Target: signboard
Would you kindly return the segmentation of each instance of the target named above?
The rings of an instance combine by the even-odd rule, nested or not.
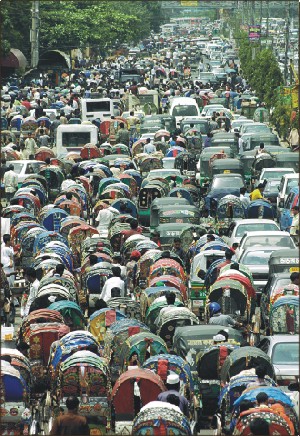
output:
[[[181,0],[181,6],[186,7],[197,7],[198,5],[198,0],[194,1],[196,0]]]
[[[261,26],[259,25],[249,25],[248,30],[248,34],[249,40],[250,42],[254,42],[259,41],[261,34]]]

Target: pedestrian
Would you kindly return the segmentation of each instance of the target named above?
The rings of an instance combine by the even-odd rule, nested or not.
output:
[[[28,156],[33,155],[35,155],[37,148],[38,148],[36,142],[34,138],[33,138],[31,133],[28,133],[28,136],[25,141],[25,148],[28,155]]]
[[[14,170],[14,165],[10,164],[8,168],[8,171],[5,172],[4,175],[3,181],[6,199],[7,204],[10,204],[10,202],[18,188],[18,176],[16,172]]]
[[[77,397],[69,396],[66,401],[67,413],[61,414],[54,420],[50,433],[51,436],[55,436],[62,435],[66,436],[68,435],[72,436],[79,435],[90,435],[90,432],[86,417],[79,415],[79,405],[80,403]]]
[[[233,326],[231,327],[242,326],[242,324],[234,320],[231,316],[227,315],[221,313],[221,307],[218,303],[214,302],[213,302],[209,304],[209,312],[210,316],[209,323],[211,325],[218,325],[226,327]]]
[[[3,268],[2,263],[0,265],[0,294],[1,296],[0,301],[1,317],[3,320],[5,326],[14,325],[15,315],[15,310],[12,293],[10,287],[8,280]]]
[[[119,143],[129,146],[130,135],[128,130],[124,128],[126,127],[122,121],[120,124],[120,127],[116,135],[116,143]]]
[[[130,261],[126,264],[127,272],[127,287],[131,295],[132,293],[133,295],[133,291],[136,286],[136,278],[138,261],[141,257],[141,253],[137,250],[133,250],[131,253],[130,257]]]
[[[171,374],[167,376],[166,385],[167,391],[160,393],[157,398],[158,401],[167,402],[167,399],[170,394],[172,394],[176,395],[179,399],[179,407],[180,409],[184,414],[187,418],[190,418],[189,406],[189,402],[188,401],[184,396],[179,394],[180,384],[180,380],[178,375],[176,374]]]
[[[208,132],[204,142],[204,148],[207,148],[211,146],[212,144],[213,133],[209,132]]]
[[[26,317],[29,313],[31,308],[31,306],[34,301],[36,297],[40,281],[37,278],[36,270],[32,267],[27,267],[25,270],[25,275],[24,273],[25,279],[28,283],[29,281],[29,292],[27,300],[25,304],[25,307],[23,311],[21,306],[21,316],[22,316]]]
[[[106,303],[112,296],[111,294],[112,288],[120,288],[121,297],[125,297],[125,284],[123,280],[121,278],[121,269],[118,267],[114,267],[113,265],[112,270],[112,277],[106,280],[99,298],[104,300]]]
[[[105,208],[102,205],[97,216],[96,221],[98,223],[98,227],[97,227],[99,231],[107,230],[112,220],[115,216],[119,214],[118,210],[111,207]]]
[[[4,234],[3,237],[3,243],[1,247],[1,262],[3,265],[3,269],[8,279],[8,280],[10,287],[13,287],[14,283],[15,277],[12,273],[14,272],[14,253],[11,241],[11,237],[10,234]]]
[[[243,141],[241,137],[240,133],[236,132],[235,135],[236,138],[238,142],[238,146],[239,154],[242,155],[244,151],[243,146]]]
[[[297,244],[299,241],[299,206],[295,205],[292,209],[291,211],[293,216],[292,222],[290,228],[290,234],[291,236],[295,241]]]
[[[181,245],[182,245],[182,242],[180,238],[175,238],[173,242],[172,252],[176,254],[176,255],[180,257],[184,265],[185,265],[186,261],[186,254]]]
[[[151,154],[156,152],[156,148],[154,144],[153,143],[150,138],[147,138],[146,140],[146,144],[144,146],[143,152],[147,154]]]

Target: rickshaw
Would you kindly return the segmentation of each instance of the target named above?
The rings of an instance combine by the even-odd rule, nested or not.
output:
[[[272,204],[262,199],[251,201],[247,208],[246,214],[247,218],[254,218],[267,219],[274,220],[275,216]]]
[[[27,212],[24,206],[16,205],[12,205],[5,207],[2,211],[2,217],[5,218],[13,218],[11,217],[15,214]]]
[[[98,190],[98,197],[100,197],[107,186],[112,185],[110,184],[120,183],[120,179],[119,179],[115,177],[106,177],[108,178],[103,178],[99,181]]]
[[[58,208],[52,208],[44,217],[42,221],[42,225],[49,231],[59,232],[60,230],[61,221],[69,216],[68,212],[62,209]]]
[[[145,314],[145,322],[149,327],[151,331],[151,332],[155,333],[157,329],[156,321],[162,308],[166,307],[168,306],[166,300],[161,300],[163,301],[152,302],[154,303],[150,304]],[[176,298],[174,305],[176,307],[180,307],[184,308],[184,303],[182,299],[183,298]]]
[[[88,143],[90,144],[86,144],[81,148],[80,153],[80,155],[82,159],[87,160],[101,157],[101,152],[99,148],[94,144]]]
[[[144,253],[139,260],[137,265],[136,278],[137,285],[139,289],[139,290],[147,288],[147,284],[151,265],[156,261],[155,257],[155,254],[161,253],[160,250],[155,249],[151,249]]]
[[[140,172],[136,170],[132,169],[127,169],[129,170],[125,170],[122,174],[127,174],[133,177],[135,180],[137,184],[138,188],[140,188],[142,182],[142,178]]]
[[[44,285],[38,289],[36,296],[30,307],[30,311],[46,308],[51,304],[51,298],[48,297],[55,297],[56,302],[65,300],[77,302],[78,299],[77,294],[74,289],[70,290],[58,284],[53,283],[49,283]]]
[[[181,174],[187,176],[191,177],[195,177],[196,175],[197,168],[196,167],[197,161],[196,156],[190,153],[182,153],[175,157],[174,169],[180,169]]]
[[[53,150],[48,147],[40,147],[37,151],[35,155],[35,159],[38,161],[40,161],[44,162],[46,158],[54,158],[55,156],[55,152],[54,154]]]
[[[159,169],[163,168],[163,164],[162,160],[158,157],[149,157],[149,155],[141,155],[141,158],[139,159],[138,166],[140,173],[142,177],[147,177],[148,173],[152,170]]]
[[[16,204],[23,206],[30,212],[37,216],[41,207],[41,204],[39,198],[32,194],[28,192],[22,194],[22,192],[18,193],[18,191],[17,191],[12,199],[15,205]]]
[[[233,317],[240,319],[248,324],[250,323],[255,311],[255,300],[252,294],[248,294],[243,284],[235,280],[227,278],[221,278],[216,280],[214,284],[210,288],[206,298],[207,308],[210,302],[216,302],[222,307],[222,313],[227,314]],[[207,318],[209,321],[209,314],[207,310]]]
[[[44,227],[40,226],[38,227],[34,227],[28,230],[27,234],[23,237],[20,254],[21,264],[23,268],[29,266],[33,263],[34,259],[33,254],[33,247],[36,236],[46,230]]]
[[[171,404],[158,401],[152,401],[147,406],[142,409],[133,421],[132,430],[133,434],[139,436],[146,435],[153,436],[157,434],[169,436],[174,435],[191,436],[192,433],[188,419]]]
[[[33,376],[33,385],[32,389],[38,389],[39,384],[45,383],[48,387],[49,381],[49,375],[47,372],[47,366],[49,358],[51,344],[65,335],[70,332],[69,327],[62,323],[54,322],[49,322],[45,323],[30,324],[28,327],[28,336],[25,336],[25,341],[30,346],[28,354],[28,357],[30,361],[31,369]]]
[[[168,292],[172,292],[176,295],[176,300],[182,301],[182,296],[180,290],[174,287],[166,286],[159,286],[157,287],[150,287],[142,290],[140,295],[141,317],[144,322],[145,320],[146,314],[148,309],[154,301],[156,299],[163,296]]]
[[[258,379],[256,374],[251,374],[238,374],[232,377],[228,383],[224,385],[220,394],[218,403],[221,414],[221,419],[223,427],[224,426],[229,424],[232,417],[232,413],[235,401],[241,396],[247,387],[247,384],[257,382]],[[264,378],[264,383],[266,387],[277,386],[276,382],[267,374]]]
[[[132,422],[136,415],[140,412],[140,408],[152,401],[157,399],[158,395],[166,390],[163,382],[159,375],[156,374],[148,369],[144,369],[135,367],[134,368],[123,373],[117,380],[112,391],[112,401],[113,421],[112,428],[115,434],[130,435],[132,434]],[[127,401],[123,401],[125,397]]]
[[[110,144],[114,144],[116,141],[116,135],[120,127],[121,120],[115,119],[106,119],[100,123],[100,139],[101,143],[108,141],[109,141]]]
[[[50,349],[50,353],[48,365],[48,369],[50,373],[51,381],[52,388],[54,388],[57,381],[58,374],[59,370],[59,366],[69,357],[77,351],[82,350],[88,350],[96,354],[100,355],[100,349],[99,344],[94,336],[90,333],[86,331],[82,330],[78,330],[69,333],[57,341],[53,342]]]
[[[117,310],[121,312],[128,318],[139,320],[140,320],[141,316],[140,311],[140,306],[139,302],[133,300],[129,297],[117,297],[113,298],[110,298],[107,302],[107,306],[112,309]]]
[[[81,278],[82,286],[83,290],[88,296],[88,304],[89,308],[93,308],[101,293],[104,285],[107,279],[112,276],[111,268],[111,264],[107,262],[100,262],[95,265],[87,269]]]
[[[94,353],[86,350],[76,352],[68,358],[60,365],[56,391],[54,391],[60,399],[59,406],[65,408],[66,399],[71,395],[82,398],[83,400],[79,409],[79,413],[87,418],[91,434],[106,434],[110,432],[111,428],[111,407],[110,403],[111,391],[111,384],[109,368],[106,360]]]
[[[233,411],[235,415],[238,415],[241,402],[247,400],[254,403],[257,395],[262,391],[268,395],[270,403],[275,404],[279,404],[284,407],[284,414],[280,413],[275,413],[271,408],[252,408],[242,413],[236,424],[236,430],[241,431],[241,435],[246,436],[250,434],[249,423],[254,419],[259,417],[265,419],[269,424],[269,430],[270,434],[290,435],[299,433],[299,422],[293,403],[288,395],[277,387],[272,386],[268,387],[258,387],[254,389],[247,389],[234,403],[234,407]],[[285,419],[284,415],[285,414],[290,420],[295,428],[293,433],[288,423]]]
[[[167,141],[169,140],[171,135],[169,131],[165,129],[160,129],[155,133],[154,138],[155,141]]]
[[[254,112],[253,114],[253,118],[254,122],[267,123],[269,123],[270,119],[270,115],[268,110],[264,107],[258,107]]]
[[[165,142],[161,141],[156,141],[155,140],[154,145],[156,148],[156,150],[160,152],[161,152],[164,156],[166,152],[169,147],[169,144]]]
[[[55,199],[60,192],[60,188],[61,184],[65,177],[64,173],[63,172],[59,167],[55,166],[47,166],[39,170],[39,174],[45,178],[47,182],[47,191],[49,200],[52,201]]]
[[[139,233],[140,234],[135,234],[130,236],[123,242],[120,253],[123,258],[125,262],[130,260],[130,255],[133,250],[137,250],[140,251],[137,247],[137,245],[141,243],[147,244],[143,246],[143,250],[146,249],[150,250],[153,249],[158,248],[157,244],[156,244],[148,238],[143,235]],[[130,217],[125,219],[127,220],[124,222],[129,222],[133,219]]]
[[[29,359],[25,356],[18,350],[17,349],[5,348],[1,347],[1,355],[2,357],[6,356],[10,356],[11,357],[11,361],[10,363],[14,368],[20,372],[20,374],[23,378],[27,386],[28,390],[29,393],[32,381],[32,376]]]
[[[121,347],[120,354],[120,364],[121,373],[126,371],[130,365],[130,361],[133,353],[136,353],[137,355],[138,364],[142,365],[149,357],[160,354],[168,352],[166,343],[158,336],[152,333],[146,332],[141,332],[128,337],[125,341]]]
[[[29,229],[36,228],[40,228],[40,225],[34,222],[30,221],[22,221],[14,227],[11,227],[11,235],[12,241],[16,244],[21,244],[21,242],[23,238],[27,233]]]
[[[111,154],[118,154],[130,156],[130,151],[128,147],[128,146],[125,145],[120,143],[121,144],[117,144],[112,147]]]
[[[226,358],[234,349],[239,346],[227,343],[220,343],[218,344],[208,346],[200,357],[197,363],[198,381],[198,385],[202,408],[200,418],[202,422],[209,421],[208,417],[214,415],[218,409],[218,399],[221,391],[220,372]]]
[[[141,225],[148,227],[150,224],[150,211],[151,203],[157,198],[165,197],[169,191],[164,183],[156,180],[151,180],[146,186],[140,189],[138,199],[138,204],[139,220]]]
[[[95,228],[87,224],[81,224],[76,227],[74,227],[69,231],[68,238],[69,244],[75,256],[77,252],[78,253],[81,254],[81,249],[82,243],[86,238],[91,236],[93,235],[97,235],[100,233]]]
[[[155,230],[160,224],[164,224],[168,223],[171,224],[175,223],[188,224],[200,225],[200,211],[196,206],[192,205],[164,205],[156,209],[158,213],[153,213],[150,216],[150,229]]]
[[[85,328],[86,322],[80,306],[76,303],[72,301],[59,301],[51,304],[48,307],[49,310],[55,310],[62,314],[65,324],[69,327],[71,332]]]
[[[132,156],[134,157],[138,154],[144,153],[143,152],[144,146],[146,143],[147,142],[146,139],[142,138],[137,141],[133,143],[132,148]]]
[[[183,187],[181,188],[173,188],[169,193],[169,197],[183,198],[187,199],[190,205],[194,205],[194,201],[192,196],[188,189]]]
[[[104,355],[110,363],[111,369],[112,382],[114,383],[118,377],[121,372],[121,348],[124,343],[129,336],[134,335],[141,332],[145,332],[151,334],[149,328],[143,323],[135,319],[125,318],[115,322],[107,329],[104,341]]]
[[[185,284],[180,277],[176,277],[172,275],[162,275],[164,276],[159,276],[152,279],[149,284],[149,287],[161,286],[165,286],[176,287],[181,292],[183,301],[187,301],[187,290]]]
[[[194,153],[200,154],[202,150],[203,144],[203,140],[201,135],[194,135],[192,136],[187,136],[185,137],[187,142],[186,145],[186,149],[191,152]]]
[[[217,209],[216,213],[216,217],[222,229],[223,235],[229,228],[230,224],[233,219],[241,219],[245,218],[246,211],[242,202],[239,198],[233,195],[226,195],[218,201]]]
[[[162,354],[151,357],[144,362],[143,367],[144,369],[148,369],[159,375],[165,384],[168,374],[173,373],[178,374],[180,381],[180,394],[185,396],[188,400],[192,399],[194,389],[194,385],[190,367],[186,361],[180,357],[173,354]]]
[[[65,211],[70,215],[73,216],[83,217],[84,213],[82,206],[76,201],[72,200],[62,200],[58,205],[59,208],[64,210]]]
[[[200,189],[201,187],[201,192],[203,193],[207,190],[209,183],[208,183],[211,176],[210,167],[210,161],[212,156],[217,153],[223,150],[227,158],[231,157],[235,156],[234,155],[229,146],[225,147],[215,146],[210,146],[212,147],[205,148],[202,152],[200,156],[199,163],[200,168],[199,181]]]
[[[244,178],[247,186],[249,186],[251,182],[252,170],[253,163],[255,159],[255,150],[247,150],[249,151],[244,151],[240,156],[239,158],[241,163],[242,163],[243,167]]]
[[[125,184],[129,187],[131,192],[135,198],[138,192],[138,186],[136,181],[132,175],[121,173],[119,176],[120,181]]]
[[[272,335],[277,334],[298,334],[299,330],[299,296],[282,296],[275,301],[270,310],[270,316],[269,327]],[[287,363],[289,361],[287,357]]]
[[[164,340],[169,348],[171,348],[174,334],[176,327],[180,327],[194,325],[199,324],[199,320],[197,316],[189,309],[184,307],[176,307],[172,308],[170,307],[167,311],[159,315],[159,321],[157,327],[156,333]]]
[[[130,198],[131,196],[130,188],[126,185],[122,183],[119,180],[119,183],[115,183],[110,185],[105,188],[100,197],[101,200],[114,200],[118,198]]]
[[[253,115],[257,108],[257,104],[259,103],[259,99],[253,95],[247,94],[242,94],[241,97],[242,100],[241,105],[242,112],[247,118],[252,119]]]
[[[231,377],[238,375],[242,371],[247,369],[248,367],[261,365],[265,366],[266,373],[271,379],[275,380],[275,371],[273,365],[269,356],[265,352],[260,349],[256,347],[248,346],[244,346],[233,351],[226,359],[222,367],[220,375],[221,380],[223,384],[230,381]]]
[[[178,261],[170,258],[160,258],[160,259],[150,266],[150,270],[149,275],[148,282],[151,282],[154,278],[162,276],[169,275],[174,276],[179,278],[184,282],[186,279],[186,274],[181,262]]]
[[[262,169],[267,168],[271,168],[275,167],[276,163],[276,158],[272,156],[268,153],[263,153],[261,154],[256,156],[252,166],[252,172],[251,179],[252,187],[254,188],[256,182],[259,178]]]
[[[127,317],[119,310],[109,308],[105,308],[99,310],[95,312],[90,316],[90,320],[88,325],[88,329],[93,335],[99,343],[103,343],[105,336],[107,328],[111,326],[113,322],[119,321]]]
[[[29,388],[26,382],[18,370],[12,365],[7,362],[2,360],[1,365],[1,419],[0,430],[2,435],[9,434],[29,434],[29,429],[32,419],[29,404]]]
[[[299,171],[299,161],[298,157],[300,157],[295,153],[290,152],[292,151],[285,151],[287,152],[280,153],[276,155],[276,167],[283,168],[293,168],[297,174]]]

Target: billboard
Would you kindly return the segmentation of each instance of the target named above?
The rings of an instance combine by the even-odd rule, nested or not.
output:
[[[249,25],[248,28],[248,34],[249,40],[250,42],[254,42],[259,41],[261,34],[261,26],[259,25]]]

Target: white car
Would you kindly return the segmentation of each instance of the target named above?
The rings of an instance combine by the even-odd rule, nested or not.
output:
[[[294,173],[289,174],[286,174],[282,176],[278,190],[279,191],[277,199],[277,208],[281,210],[284,206],[285,201],[290,191],[293,187],[297,187],[299,184],[299,173]]]
[[[280,179],[282,175],[289,174],[295,174],[295,170],[292,168],[284,168],[275,167],[271,168],[264,168],[262,169],[258,183],[263,183],[264,180],[276,180]]]
[[[242,126],[240,130],[241,135],[245,134],[246,133],[259,133],[263,134],[265,133],[267,134],[271,132],[271,128],[266,125],[266,124],[256,122],[258,123],[249,123]]]
[[[250,231],[245,233],[240,242],[239,253],[239,259],[241,259],[244,251],[248,248],[254,248],[254,247],[258,250],[262,250],[270,246],[275,246],[281,248],[292,249],[296,248],[293,240],[288,232],[280,231]]]
[[[150,171],[147,177],[147,179],[151,178],[155,178],[159,177],[160,178],[164,178],[168,176],[173,176],[178,177],[176,176],[181,176],[181,173],[179,169],[168,169],[162,168],[164,169],[150,170]]]
[[[225,109],[225,107],[223,105],[219,104],[210,104],[212,105],[207,105],[203,107],[201,114],[201,116],[205,116],[209,113],[212,113],[212,111],[220,112],[220,111]]]
[[[14,167],[14,172],[17,173],[18,177],[18,181],[19,187],[26,178],[33,174],[38,174],[39,170],[42,166],[45,166],[45,162],[33,160],[15,160],[13,161],[7,161],[7,165],[8,167],[11,163]]]
[[[291,383],[299,382],[299,335],[291,335],[277,334],[274,336],[264,336],[260,341],[259,345],[257,346],[269,356],[274,367],[277,381],[277,383],[285,393],[292,397],[293,396],[288,389],[288,385]],[[299,410],[297,410],[298,415],[299,417]]]
[[[234,243],[239,243],[246,232],[261,231],[280,231],[278,224],[274,221],[267,219],[242,219],[238,220],[234,220],[230,225],[227,236],[223,238],[230,247]]]

